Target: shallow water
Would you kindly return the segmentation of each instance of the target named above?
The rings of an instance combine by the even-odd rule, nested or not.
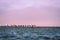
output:
[[[60,27],[32,27],[34,28],[30,27],[0,27],[0,40],[60,40]]]

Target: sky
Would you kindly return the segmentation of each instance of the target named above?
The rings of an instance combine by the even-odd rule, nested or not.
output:
[[[33,24],[32,25],[47,26],[60,26],[60,0],[0,0],[0,24],[3,25],[7,24],[12,25],[10,24],[15,24],[20,25],[18,24],[27,25]]]

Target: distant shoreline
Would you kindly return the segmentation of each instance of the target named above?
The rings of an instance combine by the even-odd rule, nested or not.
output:
[[[31,28],[38,27],[60,27],[60,26],[18,26],[14,25],[16,26],[0,26],[1,27],[33,27]]]

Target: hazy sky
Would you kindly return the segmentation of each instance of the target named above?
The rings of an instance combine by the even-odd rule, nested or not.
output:
[[[60,25],[60,0],[0,0],[0,24],[4,25],[5,24],[10,24],[8,25],[13,24],[22,24],[26,25],[31,24],[45,26],[49,26],[47,25],[52,26],[56,26]]]

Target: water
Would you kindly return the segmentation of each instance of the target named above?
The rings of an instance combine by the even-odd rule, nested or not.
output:
[[[30,27],[0,27],[0,40],[60,40],[60,27],[32,27],[34,28]]]

